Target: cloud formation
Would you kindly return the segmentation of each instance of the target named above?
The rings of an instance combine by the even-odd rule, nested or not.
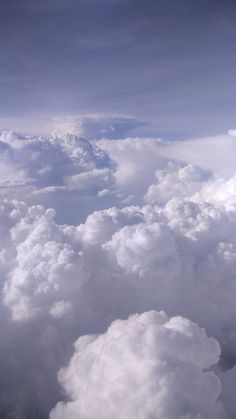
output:
[[[96,139],[96,140],[104,138],[115,139],[123,138],[132,129],[145,125],[145,122],[140,119],[125,115],[119,114],[109,115],[111,114],[101,114],[76,115],[56,117],[52,118],[53,134],[60,137],[70,134],[85,137],[90,140]]]
[[[183,159],[174,160],[167,155],[169,143],[162,140],[131,138],[120,140],[89,140],[74,134],[44,137],[26,136],[7,131],[2,134],[0,140],[1,201],[0,212],[1,333],[0,362],[1,380],[0,417],[47,419],[51,410],[51,418],[94,419],[94,410],[100,409],[101,418],[132,418],[138,410],[140,419],[165,417],[169,419],[234,419],[234,399],[231,389],[235,387],[236,330],[235,326],[236,270],[236,208],[235,177],[212,171],[210,167],[203,168]],[[66,391],[64,402],[61,393],[60,385]]]
[[[181,317],[168,318],[164,312],[147,312],[139,316],[135,315],[126,320],[118,320],[113,323],[105,334],[97,336],[85,336],[77,340],[75,344],[75,351],[68,367],[59,372],[59,379],[71,400],[67,403],[59,403],[51,412],[50,419],[92,419],[98,415],[102,419],[157,418],[181,419],[186,418],[196,419],[201,417],[212,419],[221,418],[221,410],[217,401],[220,391],[220,381],[214,373],[208,371],[209,367],[218,361],[220,352],[219,346],[215,340],[206,336],[205,331],[193,323]]]

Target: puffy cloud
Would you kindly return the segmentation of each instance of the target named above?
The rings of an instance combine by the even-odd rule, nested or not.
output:
[[[118,264],[120,266],[126,271],[136,273],[139,277],[152,276],[154,273],[155,277],[159,276],[163,278],[168,282],[168,280],[179,273],[181,267],[174,240],[168,229],[167,229],[160,224],[155,222],[151,224],[143,223],[133,226],[126,226],[112,236],[112,240],[104,245],[104,249],[110,250],[114,253]]]
[[[10,276],[11,280],[6,283],[4,290],[4,300],[6,304],[12,308],[13,319],[17,320],[30,318],[40,311],[45,310],[45,305],[49,304],[51,292],[54,295],[66,294],[66,288],[70,289],[70,285],[67,282],[73,283],[73,278],[79,275],[80,256],[79,251],[71,246],[66,239],[62,229],[53,222],[54,211],[49,209],[45,211],[43,207],[39,206],[29,208],[27,216],[11,230],[12,240],[15,245],[16,253],[15,258],[16,262]],[[55,306],[53,312],[55,314]]]
[[[88,217],[85,223],[78,226],[61,226],[54,221],[54,212],[39,206],[33,206],[11,230],[11,246],[15,253],[15,262],[8,274],[4,287],[4,302],[10,308],[14,319],[21,320],[44,315],[53,314],[58,302],[64,301],[73,308],[72,313],[79,313],[85,324],[90,322],[90,315],[103,325],[103,317],[105,312],[108,319],[135,311],[140,312],[149,308],[164,309],[173,314],[181,313],[198,322],[219,339],[224,350],[234,350],[236,346],[236,336],[231,318],[235,315],[234,300],[236,291],[234,278],[235,262],[235,213],[223,207],[201,201],[197,203],[195,194],[189,197],[168,200],[165,205],[132,206],[121,209],[113,208],[95,212]],[[89,318],[84,320],[83,310]],[[185,191],[185,177],[183,187]],[[166,180],[163,174],[164,184]]]
[[[101,418],[127,419],[138,418],[142,419],[155,418],[178,419],[189,418],[193,419],[202,418],[222,419],[222,411],[218,402],[221,387],[220,382],[214,373],[208,371],[209,367],[218,361],[220,352],[219,346],[215,340],[207,337],[205,331],[185,318],[179,317],[168,318],[164,312],[148,312],[141,315],[133,315],[127,320],[116,320],[109,328],[105,334],[96,336],[83,336],[76,341],[74,354],[68,366],[59,372],[59,380],[71,400],[66,403],[58,403],[50,415],[50,419],[91,419],[97,416]]]
[[[166,203],[173,198],[181,198],[190,197],[200,190],[201,190],[203,183],[208,181],[210,175],[198,167],[194,166],[190,164],[186,165],[180,165],[173,162],[169,162],[167,168],[164,170],[157,170],[155,174],[157,183],[149,186],[147,192],[145,196],[146,201],[150,203],[156,203],[161,204]]]
[[[4,195],[12,199],[13,189],[15,197],[19,199],[23,196],[25,201],[29,204],[42,204],[46,206],[53,207],[57,210],[56,215],[59,222],[76,223],[81,221],[92,211],[108,205],[114,195],[115,187],[113,176],[115,166],[106,153],[87,140],[74,135],[66,134],[63,138],[23,136],[10,131],[4,131],[0,137],[0,146],[2,150],[0,161],[1,186],[4,190]],[[80,206],[80,211],[71,212],[74,206]],[[71,213],[67,218],[67,212]],[[75,190],[79,191],[76,195]],[[108,191],[105,195],[104,190]]]
[[[31,417],[44,419],[61,398],[56,373],[69,360],[75,339],[83,335],[91,336],[78,342],[90,341],[95,350],[100,341],[108,342],[113,325],[105,335],[95,337],[91,335],[104,333],[108,326],[118,318],[126,318],[133,313],[140,313],[134,319],[121,323],[126,338],[121,345],[127,345],[127,363],[123,364],[124,377],[129,374],[127,369],[136,358],[130,348],[132,339],[126,329],[134,321],[134,331],[146,318],[143,312],[164,310],[170,316],[183,316],[205,328],[207,335],[217,338],[222,348],[221,360],[215,371],[223,383],[222,402],[229,418],[233,417],[233,401],[229,388],[235,384],[235,375],[225,370],[234,366],[236,350],[235,309],[236,287],[235,277],[236,267],[236,211],[235,176],[227,177],[190,163],[171,159],[163,151],[170,152],[172,145],[156,139],[135,139],[90,141],[73,135],[43,137],[23,136],[13,132],[3,132],[0,141],[1,202],[0,209],[0,307],[1,327],[0,368],[2,372],[0,404],[0,416],[24,419]],[[188,400],[194,401],[199,417],[223,417],[215,403],[206,404],[206,398],[196,391],[197,402],[191,393]],[[169,378],[174,362],[180,362],[183,374],[178,398],[191,387],[182,369],[183,361],[178,358],[176,349],[172,354],[170,363],[165,360]],[[88,346],[86,342],[80,355],[76,351],[69,366],[59,377],[70,372],[77,378],[74,359],[88,356]],[[146,383],[153,373],[134,365],[131,381],[135,383],[136,375]],[[206,353],[204,344],[195,351],[196,331],[186,345],[196,357]],[[155,391],[161,407],[172,404],[168,396],[172,389],[171,384],[166,394]],[[77,388],[76,395],[67,392],[74,402],[58,406],[53,413],[77,407]],[[198,379],[205,383],[205,371],[206,367],[198,366]],[[153,393],[147,384],[145,397],[155,404]],[[160,333],[167,333],[165,324],[172,321],[164,318]],[[97,387],[110,386],[109,375]],[[150,342],[145,334],[144,344],[149,352]],[[184,418],[195,419],[192,413],[187,412]],[[160,382],[169,382],[164,372]],[[187,364],[192,364],[183,348]],[[169,417],[175,419],[170,406]],[[198,330],[198,326],[189,326],[191,330]],[[176,404],[174,409],[177,413],[180,405]],[[164,341],[159,335],[158,339],[164,346]],[[85,381],[79,373],[79,382]],[[159,345],[153,336],[155,347]],[[177,349],[175,336],[173,347]]]

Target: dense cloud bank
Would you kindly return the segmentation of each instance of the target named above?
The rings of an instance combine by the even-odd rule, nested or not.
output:
[[[170,158],[173,146],[161,140],[128,138],[124,140],[87,140],[76,135],[56,134],[48,138],[28,137],[7,131],[0,136],[0,158],[1,190],[0,222],[1,236],[0,265],[1,277],[0,414],[1,418],[30,419],[93,419],[97,416],[102,419],[234,419],[236,409],[234,390],[236,382],[236,303],[236,176],[224,176],[203,164],[204,168],[183,160]],[[235,141],[233,135],[227,137],[227,141]]]

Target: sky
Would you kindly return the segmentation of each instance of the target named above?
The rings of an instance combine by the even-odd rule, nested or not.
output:
[[[235,52],[236,38],[236,3],[230,0],[146,0],[40,0],[1,0],[0,27],[0,93],[1,97],[0,112],[0,128],[36,129],[41,130],[45,122],[56,116],[94,113],[127,115],[146,122],[143,126],[138,123],[130,133],[177,139],[218,134],[235,127],[235,99],[236,89],[235,76],[236,56]]]
[[[227,0],[0,0],[0,335],[0,419],[235,419],[236,357],[236,149],[235,88],[236,2]]]

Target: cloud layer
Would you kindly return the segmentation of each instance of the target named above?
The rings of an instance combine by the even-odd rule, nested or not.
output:
[[[92,419],[99,408],[101,419],[138,417],[142,419],[158,418],[177,419],[233,419],[235,403],[232,389],[235,385],[236,333],[235,322],[236,274],[236,211],[235,176],[213,171],[208,165],[196,166],[189,160],[169,158],[172,145],[162,140],[129,138],[122,140],[89,140],[70,133],[43,137],[30,137],[7,131],[0,136],[1,205],[0,210],[1,333],[0,362],[0,413],[1,417],[23,419],[61,418]],[[66,391],[63,397],[61,387]]]

